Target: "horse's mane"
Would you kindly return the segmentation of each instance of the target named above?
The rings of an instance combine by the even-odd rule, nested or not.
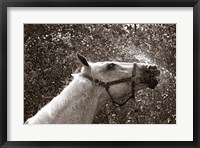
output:
[[[39,119],[37,119],[38,122],[49,123],[53,122],[59,114],[60,113],[61,113],[66,105],[70,104],[70,101],[74,101],[72,100],[77,98],[75,98],[75,95],[80,94],[80,98],[81,96],[85,96],[89,94],[92,87],[92,83],[88,80],[80,75],[80,73],[76,74],[72,74],[73,78],[74,77],[70,84],[66,86],[60,94],[52,99],[51,102],[50,102],[39,111],[38,112],[35,117]]]

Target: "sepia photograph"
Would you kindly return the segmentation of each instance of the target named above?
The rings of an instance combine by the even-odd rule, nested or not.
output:
[[[199,22],[199,1],[157,1],[101,1],[80,1],[32,0],[28,2],[17,0],[3,1],[1,6],[2,10],[1,21],[2,28],[1,69],[2,85],[1,98],[1,138],[0,147],[89,147],[171,147],[192,147],[199,146],[199,103],[198,82],[199,70]]]
[[[24,24],[24,119],[24,124],[116,124],[176,124],[176,24],[139,24]]]

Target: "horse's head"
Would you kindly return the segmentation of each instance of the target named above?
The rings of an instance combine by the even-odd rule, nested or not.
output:
[[[156,65],[152,65],[140,63],[135,63],[113,62],[105,62],[89,63],[85,57],[79,54],[77,54],[78,60],[82,63],[83,67],[81,72],[83,76],[94,82],[95,84],[96,85],[106,89],[107,96],[113,98],[123,98],[123,96],[131,95],[129,94],[133,93],[133,91],[141,89],[148,88],[154,89],[158,83],[158,76],[160,75],[160,71],[158,69]]]

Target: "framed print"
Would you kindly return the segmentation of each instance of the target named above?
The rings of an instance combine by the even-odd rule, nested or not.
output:
[[[1,2],[1,66],[1,97],[0,101],[1,107],[0,113],[1,117],[1,147],[83,147],[111,147],[115,146],[124,147],[199,147],[199,76],[199,13],[199,0],[155,1],[137,0],[125,1],[71,1],[67,0],[53,1],[39,1],[35,0],[23,1],[8,0]]]

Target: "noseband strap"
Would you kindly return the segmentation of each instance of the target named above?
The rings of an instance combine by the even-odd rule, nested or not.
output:
[[[132,98],[134,99],[135,95],[134,92],[135,94],[135,83],[134,79],[135,73],[135,68],[134,68],[133,69],[132,76],[130,77],[121,79],[108,82],[104,82],[98,79],[92,77],[84,73],[83,73],[80,75],[88,79],[93,82],[97,85],[104,87],[112,101],[112,102],[118,106],[124,106],[122,105],[126,104],[127,101]],[[132,94],[132,95],[127,98],[123,103],[116,102],[115,100],[110,93],[109,89],[111,85],[113,85],[123,83],[130,82],[131,80]],[[134,62],[134,66],[135,67],[136,62],[135,64]]]

